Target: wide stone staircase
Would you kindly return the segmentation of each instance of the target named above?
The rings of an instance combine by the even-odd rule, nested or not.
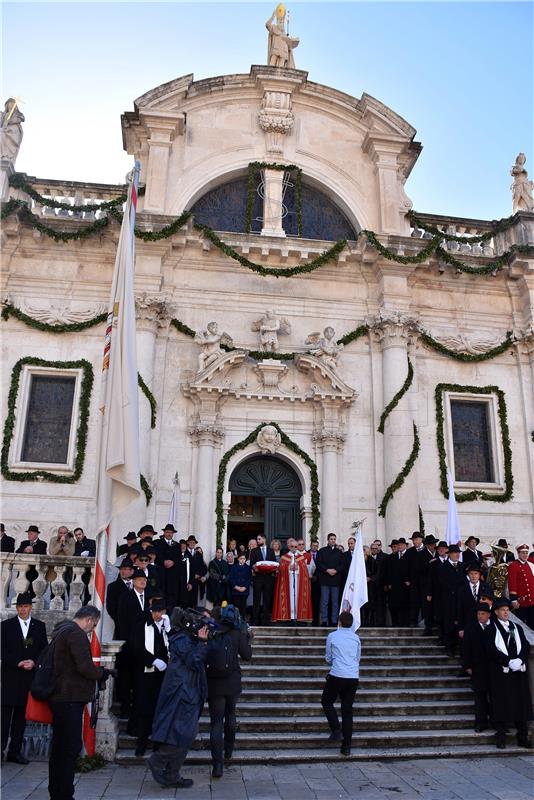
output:
[[[492,730],[474,733],[473,701],[468,679],[458,677],[459,662],[445,655],[444,649],[437,645],[437,637],[422,637],[420,629],[363,628],[359,632],[362,642],[359,688],[355,700],[352,760],[376,760],[394,758],[474,757],[525,754],[525,750],[516,747],[514,738],[510,738],[506,751],[496,751]],[[233,762],[237,764],[330,761],[345,760],[337,747],[327,742],[329,731],[320,703],[321,694],[328,668],[324,660],[325,639],[331,629],[302,627],[255,628],[252,663],[242,665],[243,689],[237,708],[238,726]],[[200,733],[186,761],[191,764],[209,763],[209,717],[206,706],[200,720]],[[127,734],[122,720],[116,761],[122,764],[143,762],[134,756],[135,740]]]

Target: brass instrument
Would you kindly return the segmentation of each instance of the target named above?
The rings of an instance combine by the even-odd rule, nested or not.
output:
[[[492,544],[491,549],[495,558],[495,564],[489,568],[487,580],[493,591],[495,597],[500,598],[505,594],[505,589],[507,582],[508,565],[503,559],[507,549]]]

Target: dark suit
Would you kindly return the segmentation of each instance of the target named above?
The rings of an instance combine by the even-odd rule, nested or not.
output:
[[[8,552],[13,553],[15,550],[15,539],[5,534],[4,534],[0,540],[0,552]]]
[[[88,551],[88,557],[96,557],[96,541],[85,537],[80,541],[76,541],[75,545],[75,549],[74,556],[81,556],[82,552]]]
[[[117,657],[118,680],[117,693],[121,709],[120,712],[121,716],[129,716],[132,702],[132,696],[135,680],[135,667],[133,647],[134,630],[139,621],[143,619],[148,608],[149,589],[148,583],[144,593],[144,607],[142,608],[134,590],[123,592],[119,599],[118,604],[117,616],[118,624],[115,629],[117,637],[126,641]]]
[[[479,566],[482,566],[483,560],[483,553],[479,550],[473,551],[466,547],[462,552],[462,562],[466,571],[469,565],[476,564]]]
[[[134,714],[139,746],[146,747],[151,730],[155,710],[161,686],[166,672],[155,669],[151,672],[145,672],[145,667],[151,668],[155,659],[160,659],[168,664],[168,650],[163,635],[152,621],[150,613],[146,617],[136,623],[132,644],[133,656],[135,660]],[[145,624],[151,624],[154,629],[154,652],[150,653],[145,646]]]
[[[439,639],[438,644],[444,644],[444,620],[443,609],[441,601],[441,573],[448,560],[447,557],[443,562],[438,555],[434,560],[430,561],[428,567],[426,586],[427,595],[431,597],[430,606],[432,617],[435,621],[438,627],[439,633]]]
[[[390,612],[392,624],[395,627],[408,625],[409,617],[409,587],[406,585],[409,580],[409,560],[406,555],[406,550],[404,554],[394,553],[390,554],[384,564],[383,578],[387,591],[388,604]]]
[[[107,585],[106,604],[106,609],[109,615],[115,624],[113,639],[121,639],[126,637],[121,636],[121,634],[118,616],[119,604],[121,597],[131,590],[120,576],[115,580]]]
[[[470,582],[466,579],[459,587],[457,598],[457,612],[458,628],[460,631],[465,629],[469,624],[477,621],[477,617],[476,606],[480,601],[482,595],[488,596],[492,591],[488,584],[479,581],[476,600],[474,597]]]
[[[24,553],[25,548],[29,546],[33,547],[33,554],[46,555],[47,551],[47,543],[39,539],[38,539],[32,543],[28,540],[22,541],[19,547],[16,551],[18,553]]]
[[[260,611],[261,613],[261,624],[266,625],[269,623],[272,606],[275,581],[275,573],[268,574],[262,573],[255,574],[253,569],[253,602],[252,625],[260,625]],[[250,555],[250,567],[253,568],[255,564],[262,560],[275,561],[275,555],[273,550],[265,544],[265,557],[262,552],[262,548],[258,547],[252,549]]]
[[[409,622],[412,627],[417,627],[420,613],[425,622],[425,627],[428,631],[429,626],[428,621],[428,604],[426,600],[426,577],[429,564],[433,557],[427,548],[423,546],[419,551],[414,547],[410,548],[406,553],[405,558],[407,559],[408,577],[410,582],[409,593]]]
[[[444,642],[448,654],[453,653],[457,645],[458,639],[458,594],[461,588],[465,583],[465,574],[459,561],[454,565],[448,559],[444,564],[442,569],[439,573],[439,597],[438,602],[442,606],[443,620]]]
[[[316,569],[321,590],[320,610],[321,624],[334,626],[337,625],[337,621],[339,606],[339,589],[341,582],[342,558],[343,554],[336,546],[332,547],[328,545],[319,549],[316,560]],[[336,569],[336,574],[332,576],[327,573],[326,569]]]
[[[11,733],[9,755],[20,755],[25,727],[25,710],[28,693],[34,676],[34,670],[26,670],[17,666],[22,661],[30,659],[35,662],[47,644],[46,626],[43,622],[30,617],[27,637],[24,638],[18,617],[15,616],[0,623],[2,656],[1,673],[2,737],[2,753],[4,753]]]
[[[163,536],[153,543],[157,553],[155,564],[163,571],[163,588],[169,613],[177,605],[178,595],[178,561],[180,560],[181,550],[179,543],[171,540],[169,545]],[[172,567],[164,567],[165,560],[174,562]]]
[[[490,717],[489,672],[489,664],[485,646],[485,633],[479,621],[469,621],[465,628],[462,646],[462,665],[465,670],[469,671],[475,704],[475,726],[483,728],[487,727]]]
[[[202,557],[197,554],[192,555],[188,549],[180,557],[178,561],[178,605],[184,608],[196,606],[197,602],[198,586],[198,581],[194,578],[195,574],[202,575],[207,569]],[[190,585],[190,590],[186,587]]]

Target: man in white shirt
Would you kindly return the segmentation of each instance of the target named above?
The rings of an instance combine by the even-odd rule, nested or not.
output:
[[[351,746],[353,726],[353,704],[359,681],[359,665],[361,654],[361,644],[359,636],[352,629],[354,621],[351,613],[344,611],[338,617],[338,629],[328,635],[326,643],[325,661],[331,666],[322,695],[321,702],[331,730],[329,741],[336,742],[342,741],[340,753],[346,756],[351,754]],[[340,727],[339,719],[334,704],[339,696],[341,702],[342,722]]]

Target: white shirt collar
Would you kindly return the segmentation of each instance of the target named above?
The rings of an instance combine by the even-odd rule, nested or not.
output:
[[[31,620],[31,616],[26,620],[22,620],[17,614],[17,618],[24,638],[25,639],[28,633]]]

